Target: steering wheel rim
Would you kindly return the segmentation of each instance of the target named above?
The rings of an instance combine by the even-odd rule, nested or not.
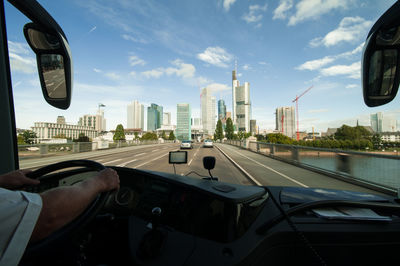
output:
[[[110,192],[102,192],[96,197],[80,215],[70,222],[64,226],[49,235],[45,238],[35,243],[28,245],[24,253],[24,257],[34,257],[39,256],[42,251],[51,245],[55,243],[75,230],[80,227],[90,222],[102,208],[106,201],[109,196]],[[94,161],[88,160],[69,160],[53,164],[40,168],[26,175],[30,178],[37,179],[38,178],[55,171],[70,167],[85,167],[91,170],[100,171],[106,169],[106,167],[100,163]]]

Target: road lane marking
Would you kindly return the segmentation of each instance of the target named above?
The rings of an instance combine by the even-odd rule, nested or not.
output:
[[[164,154],[151,160],[136,166],[134,167],[137,168],[138,168],[153,161],[161,158],[169,154],[170,153],[165,153],[167,154]]]
[[[135,162],[133,161],[137,161],[137,159],[134,159],[129,161],[122,163],[124,164],[116,165],[119,167],[123,167],[130,163]]]
[[[240,153],[236,151],[229,148],[226,148],[246,158],[251,161],[277,174],[303,187],[307,188],[310,187],[306,185],[284,174],[279,172],[276,170],[261,163]]]
[[[103,163],[103,164],[107,164],[115,162],[122,160],[123,159],[118,159],[111,161]]]
[[[160,149],[154,149],[156,150],[152,150],[152,152],[158,151]]]
[[[197,148],[197,150],[188,164],[189,167],[190,165],[197,154],[200,148],[201,147]]]
[[[140,153],[136,155],[134,155],[134,157],[138,157],[136,156],[147,154],[145,153]]]

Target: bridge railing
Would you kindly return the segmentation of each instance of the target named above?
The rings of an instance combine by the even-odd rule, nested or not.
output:
[[[163,141],[155,140],[149,140],[147,141],[132,141],[118,142],[108,143],[105,145],[100,142],[82,142],[60,143],[39,144],[25,145],[18,145],[18,149],[19,159],[23,159],[38,158],[48,156],[56,156],[69,155],[67,154],[86,152],[100,150],[115,149],[132,146],[158,144],[174,142],[167,140]]]
[[[400,190],[400,156],[373,153],[371,152],[360,152],[343,150],[308,147],[291,145],[277,144],[261,142],[229,140],[224,143],[226,143],[237,146],[277,159],[336,177],[342,178],[343,180],[359,184],[393,194],[397,194]]]

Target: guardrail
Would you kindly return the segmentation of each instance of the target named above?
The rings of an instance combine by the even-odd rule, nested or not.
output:
[[[277,159],[296,165],[323,173],[331,176],[340,178],[343,180],[394,195],[398,195],[400,191],[400,156],[370,153],[371,152],[360,152],[331,149],[309,147],[249,141],[241,141],[229,140],[224,142],[226,143],[237,146]]]
[[[132,146],[147,145],[153,144],[172,143],[173,141],[166,140],[164,141],[155,140],[153,141],[134,141],[118,142],[110,143],[105,146],[100,143],[96,142],[76,142],[56,144],[42,144],[22,145],[18,145],[18,149],[19,159],[24,159],[37,158],[49,156],[54,156],[69,155],[67,154],[86,152],[98,150],[104,150],[120,148]]]

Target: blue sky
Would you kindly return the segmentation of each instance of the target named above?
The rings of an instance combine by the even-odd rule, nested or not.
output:
[[[343,124],[355,125],[357,119],[364,125],[369,125],[369,114],[381,111],[400,120],[400,107],[398,98],[383,107],[369,108],[363,103],[360,76],[360,62],[362,45],[371,26],[395,1],[326,0],[287,0],[275,1],[237,0],[161,1],[145,0],[141,1],[127,0],[105,1],[91,0],[45,1],[40,2],[58,22],[66,34],[71,48],[74,66],[74,80],[72,106],[66,111],[47,106],[41,94],[34,55],[27,45],[22,33],[22,27],[28,20],[13,7],[6,2],[6,16],[18,128],[29,128],[37,121],[55,121],[58,115],[65,115],[67,122],[76,123],[81,115],[96,112],[98,103],[104,103],[108,130],[113,129],[121,122],[126,127],[126,105],[135,99],[147,106],[151,103],[162,105],[165,112],[172,112],[172,122],[176,121],[176,103],[191,103],[193,117],[198,117],[200,112],[199,87],[211,86],[217,99],[224,99],[231,112],[231,73],[237,60],[239,80],[250,84],[253,117],[261,129],[275,129],[275,107],[294,106],[292,100],[313,84],[312,89],[299,100],[300,130],[326,131],[327,127],[337,127]]]

